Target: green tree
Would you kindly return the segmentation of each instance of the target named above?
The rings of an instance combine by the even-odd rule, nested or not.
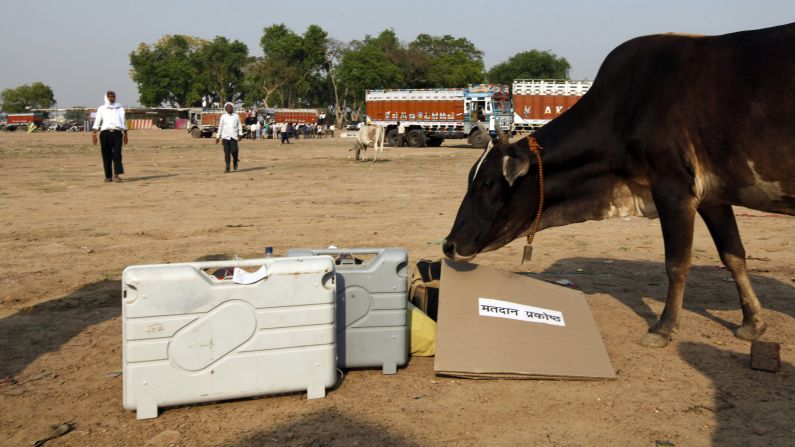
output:
[[[568,79],[571,66],[565,58],[557,56],[549,51],[530,50],[525,52],[518,53],[506,61],[496,65],[489,70],[488,75],[489,81],[493,83],[510,85],[516,79]]]
[[[430,62],[427,71],[427,76],[424,82],[417,82],[429,87],[462,87],[467,84],[483,82],[484,78],[483,52],[477,49],[473,43],[465,38],[456,38],[450,35],[446,35],[439,37],[421,33],[408,47],[425,55]]]
[[[363,42],[354,41],[350,44],[350,48],[342,54],[335,73],[343,92],[343,100],[347,106],[343,108],[353,110],[352,116],[355,120],[364,104],[366,90],[372,89],[407,88],[403,69],[396,61],[400,51],[400,46],[393,31],[386,30],[376,37],[366,36]]]
[[[213,92],[220,98],[221,102],[239,100],[243,95],[243,67],[248,60],[248,49],[246,45],[238,40],[230,41],[226,37],[218,36],[197,50],[195,59],[199,70],[199,77],[202,86],[206,88],[208,92]]]
[[[165,35],[153,45],[141,43],[136,51],[130,52],[131,77],[138,85],[140,103],[146,106],[155,107],[165,104],[172,106],[181,106],[198,105],[203,95],[209,92],[199,74],[201,67],[198,60],[198,51],[207,45],[207,41],[195,37],[182,35]]]
[[[56,103],[52,89],[47,85],[40,82],[34,82],[31,84],[25,84],[12,89],[4,89],[0,94],[0,109],[5,112],[10,113],[20,113],[30,109],[43,108],[50,108]]]
[[[250,88],[260,92],[263,101],[289,107],[304,106],[315,106],[331,99],[331,92],[328,79],[327,53],[329,39],[327,33],[318,25],[309,25],[303,35],[298,35],[283,24],[275,24],[264,29],[260,44],[263,51],[263,56],[247,67],[247,83]]]
[[[285,88],[290,81],[300,77],[299,68],[282,59],[255,58],[244,67],[244,88],[247,98],[252,102],[260,102],[265,107],[285,104]]]

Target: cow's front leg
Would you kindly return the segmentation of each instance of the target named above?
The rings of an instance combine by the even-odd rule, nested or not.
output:
[[[745,258],[745,251],[740,237],[732,207],[727,205],[708,208],[699,208],[699,212],[706,224],[711,234],[722,262],[732,275],[740,297],[740,302],[743,313],[742,325],[735,332],[735,337],[746,340],[755,340],[765,332],[767,325],[760,317],[761,305],[752,287],[747,272]]]
[[[653,188],[653,196],[660,218],[664,241],[665,255],[665,265],[668,278],[668,289],[665,306],[661,316],[657,323],[651,327],[646,335],[640,340],[640,344],[646,347],[664,348],[671,340],[671,334],[677,330],[680,315],[683,305],[683,298],[687,276],[690,268],[694,221],[696,212],[696,202],[689,190],[684,190],[678,185],[671,185],[664,187]]]

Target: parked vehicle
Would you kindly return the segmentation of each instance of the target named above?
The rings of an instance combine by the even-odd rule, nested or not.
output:
[[[11,113],[7,114],[4,122],[0,123],[0,130],[7,131],[14,131],[20,128],[27,128],[32,124],[36,127],[42,127],[44,121],[47,117],[46,113],[40,112],[28,112],[26,113]]]
[[[209,110],[193,109],[189,111],[189,118],[187,130],[194,138],[199,138],[204,137],[208,138],[217,132],[221,114],[226,113],[224,110]],[[237,111],[238,115],[243,124],[248,113],[244,111]]]
[[[303,124],[316,124],[319,114],[318,109],[292,109],[279,108],[275,109],[266,109],[266,117],[269,121],[279,123],[293,123],[294,125]]]
[[[476,147],[484,147],[490,139],[490,133],[494,133],[498,127],[507,132],[511,130],[513,118],[513,109],[508,86],[491,84],[473,84],[465,88],[390,90],[371,90],[366,92],[366,101],[367,113],[373,122],[385,127],[387,144],[395,146],[397,142],[397,123],[398,119],[406,128],[406,142],[410,147],[440,146],[445,139],[467,139],[468,143]]]
[[[520,79],[514,81],[512,86],[513,102],[515,112],[513,122],[515,132],[531,132],[547,123],[567,110],[581,98],[590,88],[592,81],[551,80],[536,79]]]

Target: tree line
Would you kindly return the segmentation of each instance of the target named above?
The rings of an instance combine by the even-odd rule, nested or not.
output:
[[[300,35],[283,24],[275,24],[264,28],[259,44],[263,55],[253,57],[244,43],[221,36],[208,40],[186,35],[165,35],[152,44],[142,43],[129,54],[131,78],[138,86],[140,104],[149,107],[199,107],[207,96],[214,102],[232,101],[265,107],[314,108],[331,106],[338,123],[347,111],[360,111],[364,105],[365,91],[370,89],[463,87],[468,84],[485,82],[507,84],[519,78],[568,79],[570,67],[568,60],[549,51],[531,50],[520,52],[486,71],[482,51],[466,38],[420,34],[411,42],[400,42],[393,29],[387,29],[375,36],[367,35],[362,39],[344,42],[332,38],[319,25],[311,25]],[[27,108],[49,108],[56,102],[49,86],[38,82],[0,92],[0,107],[7,112],[23,111]]]
[[[449,35],[437,36],[421,33],[412,42],[402,43],[392,29],[387,29],[375,36],[367,35],[362,39],[344,42],[332,38],[319,25],[311,25],[300,35],[283,24],[275,24],[264,28],[260,42],[261,56],[251,56],[245,43],[219,36],[210,41],[183,35],[166,35],[153,44],[141,43],[137,49],[130,53],[131,77],[138,85],[141,104],[152,107],[166,105],[177,107],[201,106],[203,98],[210,96],[215,102],[240,101],[257,106],[294,108],[331,106],[339,121],[346,110],[358,111],[363,107],[366,89],[462,87],[470,83],[486,82],[508,84],[520,78],[568,79],[570,62],[548,51],[532,50],[521,52],[488,70],[484,68],[483,53],[468,39]]]
[[[21,113],[31,109],[40,108],[51,108],[56,102],[51,87],[41,82],[35,82],[19,86],[15,88],[4,89],[0,94],[0,110],[7,113]]]

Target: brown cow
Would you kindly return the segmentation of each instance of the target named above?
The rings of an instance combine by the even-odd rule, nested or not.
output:
[[[633,39],[617,47],[604,61],[590,91],[569,110],[533,134],[541,149],[545,199],[538,229],[626,215],[660,218],[665,246],[665,264],[669,281],[666,305],[659,320],[640,341],[644,346],[661,347],[667,344],[678,323],[690,261],[695,215],[699,214],[706,223],[724,265],[734,275],[744,318],[734,335],[750,341],[764,333],[766,325],[760,316],[761,306],[751,286],[745,266],[745,253],[731,206],[737,205],[775,213],[795,214],[795,23],[771,28],[714,36],[654,35]],[[496,249],[529,232],[540,202],[539,166],[528,137],[510,144],[504,139],[494,141],[470,172],[468,188],[453,226],[443,246],[444,253],[452,259],[470,259],[479,253]]]

